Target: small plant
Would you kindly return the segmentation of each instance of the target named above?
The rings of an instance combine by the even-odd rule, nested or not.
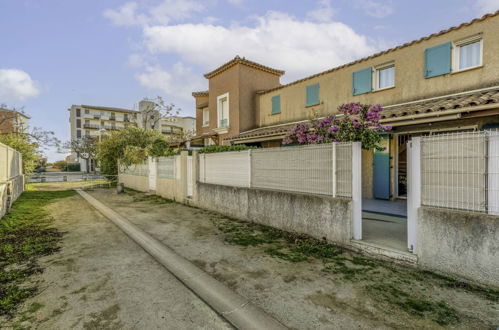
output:
[[[211,145],[213,146],[208,146],[203,148],[199,150],[199,153],[216,153],[220,152],[239,151],[251,149],[255,149],[257,148],[256,146],[238,145],[223,146],[215,145]]]
[[[391,130],[392,126],[386,126],[380,125],[379,120],[383,109],[381,105],[369,105],[357,103],[342,104],[338,109],[342,116],[330,116],[320,119],[311,120],[311,123],[301,123],[287,133],[282,144],[316,144],[336,142],[341,142],[360,141],[364,149],[375,149],[382,151],[383,149],[380,144],[383,134]]]

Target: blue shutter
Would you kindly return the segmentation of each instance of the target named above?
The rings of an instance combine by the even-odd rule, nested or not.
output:
[[[281,112],[280,99],[280,95],[277,95],[272,97],[272,114],[277,114]]]
[[[451,41],[425,50],[425,70],[424,74],[425,78],[433,77],[449,73],[451,72],[451,47],[452,49]]]
[[[306,106],[310,106],[317,105],[320,103],[319,98],[319,84],[315,84],[306,87]]]
[[[367,93],[372,91],[372,69],[373,68],[370,67],[354,72],[353,71],[352,80],[353,95],[357,95]]]

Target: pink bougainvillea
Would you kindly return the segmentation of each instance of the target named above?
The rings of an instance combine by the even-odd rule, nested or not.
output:
[[[284,144],[311,144],[337,142],[360,141],[363,148],[368,149],[374,148],[381,149],[380,144],[383,133],[391,131],[392,127],[387,125],[380,125],[379,121],[381,117],[381,113],[383,109],[381,105],[368,105],[357,103],[341,104],[338,109],[341,115],[335,116],[334,115],[319,119],[312,120],[308,123],[301,123],[287,133],[283,141]]]

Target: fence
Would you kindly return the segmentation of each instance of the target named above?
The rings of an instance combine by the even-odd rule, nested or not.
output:
[[[201,154],[199,162],[199,182],[207,183],[239,187],[257,188],[345,197],[352,197],[352,143],[333,143],[329,144],[290,147],[280,148],[270,148],[209,154]]]
[[[129,175],[138,176],[148,176],[149,174],[149,166],[147,162],[143,162],[145,163],[139,164],[131,165],[127,167],[123,166],[120,166],[120,173]]]
[[[458,133],[421,137],[421,205],[449,208],[493,214],[499,214],[499,132],[493,131],[472,132]]]
[[[7,181],[20,175],[22,175],[22,158],[21,154],[17,151],[3,144],[0,144],[0,182]]]
[[[176,167],[175,157],[160,157],[162,158],[158,158],[158,163],[157,172],[158,178],[167,179],[175,179],[176,175],[176,171],[177,165]]]

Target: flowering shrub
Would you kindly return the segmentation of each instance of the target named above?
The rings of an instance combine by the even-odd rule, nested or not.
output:
[[[357,103],[348,103],[338,107],[339,112],[343,114],[342,116],[330,116],[320,119],[316,119],[312,120],[308,123],[301,123],[287,133],[282,144],[290,144],[294,143],[303,144],[315,144],[335,142],[361,141],[363,149],[371,149],[384,150],[380,145],[382,133],[390,131],[393,127],[380,125],[379,120],[383,109],[381,105],[368,105]]]

